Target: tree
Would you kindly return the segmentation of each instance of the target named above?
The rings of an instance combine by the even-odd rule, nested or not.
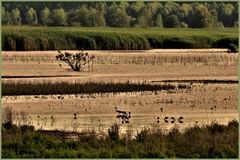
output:
[[[50,13],[51,15],[51,13],[48,7],[45,7],[41,12],[41,16],[40,14],[42,24],[44,25],[48,25],[51,24]]]
[[[141,27],[147,27],[152,26],[152,22],[153,22],[152,20],[153,14],[150,8],[148,7],[150,6],[145,5],[140,11],[137,18],[137,25]]]
[[[85,7],[87,6],[81,6],[78,10],[77,8],[78,21],[81,26],[90,26],[88,24],[89,10]]]
[[[212,15],[208,8],[203,4],[195,3],[197,4],[193,4],[193,10],[190,14],[192,15],[190,17],[191,21],[189,25],[191,26],[189,27],[198,28],[205,28],[212,27],[212,26],[214,22],[213,23]]]
[[[80,71],[80,72],[85,70],[86,68],[87,67],[90,72],[90,62],[92,65],[93,68],[93,62],[94,56],[90,56],[87,52],[85,54],[83,51],[75,54],[72,54],[68,52],[64,52],[66,53],[64,54],[59,51],[57,52],[59,53],[56,57],[57,60],[59,60],[63,61],[68,65],[70,66],[72,70],[76,71]]]
[[[190,13],[194,10],[192,10],[192,5],[187,3],[186,5],[185,3],[181,5],[179,9],[179,19],[181,22],[185,22],[187,25],[189,22],[189,18],[188,18]]]
[[[131,26],[135,26],[138,25],[137,22],[137,18],[141,9],[145,6],[144,2],[141,1],[137,1],[139,2],[133,3],[130,5],[129,6],[126,11],[127,11],[127,12],[131,17],[131,21],[130,19]]]
[[[54,9],[53,8],[52,13],[50,17],[52,21],[51,25],[56,26],[62,26],[66,25],[67,16],[63,8],[59,8],[61,9]]]
[[[97,12],[96,9],[91,8],[89,9],[85,6],[81,6],[80,8],[76,10],[77,14],[77,22],[78,22],[80,26],[90,27],[95,26],[97,26],[97,14],[96,16]]]
[[[13,8],[10,14],[10,19],[11,19],[10,23],[14,25],[21,25],[22,18],[21,17],[21,13],[19,9],[17,8],[14,9]]]
[[[88,24],[88,26],[94,27],[98,26],[97,17],[97,10],[91,7],[92,8],[89,8]]]
[[[97,7],[97,26],[100,27],[105,27],[106,26],[105,15],[105,7],[104,3],[100,3]]]
[[[109,7],[108,7],[105,19],[108,26],[113,27],[129,27],[130,25],[130,16],[127,15],[126,10],[123,10],[125,9],[118,6],[114,3]]]
[[[230,27],[234,25],[234,14],[235,10],[239,10],[238,9],[234,9],[236,8],[231,4],[227,3],[228,4],[221,3],[219,13],[219,19],[224,23],[222,24],[226,27]]]
[[[33,25],[37,25],[38,23],[37,15],[35,10],[32,8],[30,8],[26,13],[25,17],[27,24]]]
[[[179,27],[180,23],[180,22],[177,16],[175,15],[171,15],[167,17],[164,23],[164,27],[170,28]]]
[[[236,45],[232,43],[230,43],[228,47],[228,51],[226,52],[231,53],[237,53],[238,52],[238,48],[237,45]]]
[[[155,19],[155,23],[154,26],[161,28],[163,27],[163,22],[161,14],[157,14]]]
[[[72,26],[80,26],[80,22],[78,22],[78,14],[76,10],[72,9],[68,11],[67,14],[67,25]]]
[[[3,6],[2,8],[2,24],[4,24],[9,25],[11,22],[10,17],[10,13],[8,11],[7,12]]]

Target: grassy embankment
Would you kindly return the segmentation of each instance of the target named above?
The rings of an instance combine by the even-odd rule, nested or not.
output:
[[[52,27],[41,27],[3,26],[2,37],[2,50],[11,51],[49,50],[82,50],[80,49],[89,50],[142,50],[154,48],[226,48],[231,43],[238,45],[238,30],[233,28],[219,29],[179,29],[181,28],[169,29],[147,28],[146,29],[114,28],[96,28]]]

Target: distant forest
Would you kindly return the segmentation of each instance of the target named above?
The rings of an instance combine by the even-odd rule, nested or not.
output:
[[[237,2],[219,2],[197,3],[190,3],[184,2],[180,3],[168,2],[128,2],[124,1],[124,2],[52,2],[2,2],[2,25],[25,25],[64,26],[95,27],[148,27],[171,28],[175,28],[179,27],[184,28],[213,28],[234,27],[238,27],[238,6]]]

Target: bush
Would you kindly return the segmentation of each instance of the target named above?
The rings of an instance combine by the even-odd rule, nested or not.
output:
[[[234,44],[234,45],[238,46],[238,38],[222,38],[224,39],[220,39],[213,43],[213,47],[216,48],[228,48],[230,44]]]
[[[112,127],[108,129],[108,135],[110,139],[110,140],[115,141],[117,142],[119,139],[119,126],[116,124],[112,125],[114,126],[110,126]]]
[[[193,48],[193,45],[191,41],[183,39],[177,38],[171,38],[163,40],[163,48],[174,48],[178,49],[183,48]]]
[[[229,53],[231,52],[235,53],[238,52],[238,48],[237,45],[236,45],[232,43],[230,43],[228,47],[228,51]]]

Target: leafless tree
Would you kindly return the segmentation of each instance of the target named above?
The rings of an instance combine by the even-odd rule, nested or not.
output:
[[[60,51],[57,52],[59,53],[56,57],[57,61],[58,60],[64,61],[67,65],[71,67],[72,70],[76,71],[80,71],[80,72],[85,70],[87,68],[89,72],[90,70],[90,64],[92,67],[92,71],[93,69],[93,61],[95,56],[94,55],[90,55],[86,52],[85,54],[84,51],[78,52],[80,53],[72,54],[68,52],[63,53]]]

